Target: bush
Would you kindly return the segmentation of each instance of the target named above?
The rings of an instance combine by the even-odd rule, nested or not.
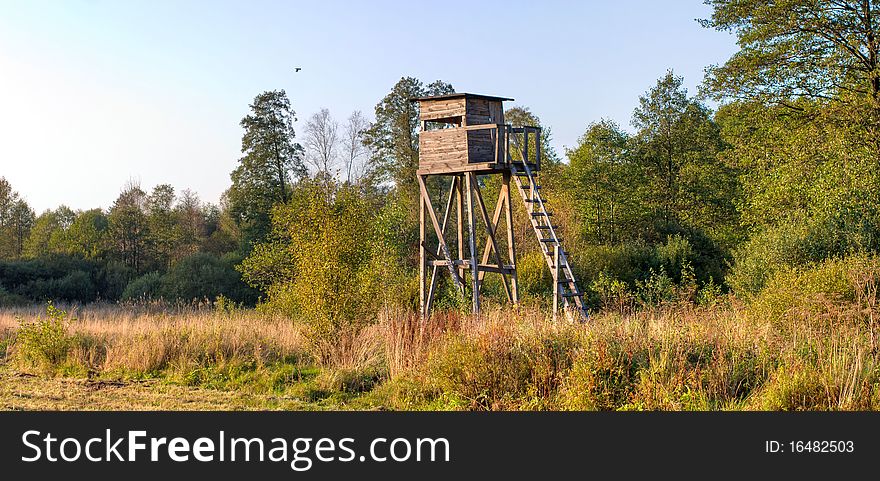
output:
[[[235,269],[235,265],[241,261],[240,257],[235,254],[228,254],[221,257],[208,253],[200,252],[185,258],[173,266],[163,278],[160,292],[165,299],[170,300],[178,299],[186,301],[197,299],[215,299],[221,295],[231,300],[251,305],[257,301],[257,292],[245,285],[241,278],[241,274]]]
[[[505,326],[493,323],[470,335],[451,336],[439,347],[429,355],[425,369],[431,384],[443,394],[447,408],[484,410],[545,409],[552,407],[559,386],[565,374],[571,367],[577,345],[576,330],[567,325],[555,328]]]
[[[64,255],[54,255],[49,257],[31,260],[0,262],[0,285],[7,293],[34,301],[43,302],[50,300],[89,302],[94,301],[98,295],[98,288],[95,281],[97,266],[94,262]]]
[[[568,375],[565,379],[560,390],[559,408],[571,410],[615,410],[630,403],[640,369],[647,364],[647,356],[639,356],[618,342],[611,340],[592,342],[578,354]]]
[[[158,272],[151,272],[135,279],[128,284],[120,296],[120,300],[153,299],[157,299],[162,297],[163,276]]]
[[[870,269],[877,270],[876,261],[863,257],[853,257],[845,259],[832,259],[816,264],[801,267],[780,269],[772,275],[763,288],[752,301],[749,307],[749,313],[753,318],[769,321],[779,328],[789,329],[794,322],[806,322],[812,325],[818,325],[823,321],[834,320],[841,309],[845,309],[856,300],[857,286],[854,281],[860,273]]]
[[[15,342],[15,354],[23,368],[35,368],[48,373],[53,372],[65,363],[69,352],[74,343],[73,336],[69,335],[66,324],[67,313],[54,307],[50,302],[46,310],[46,316],[31,322],[20,320],[20,327]]]
[[[0,307],[6,307],[23,306],[29,304],[31,301],[25,297],[20,295],[11,293],[1,286],[0,287]]]

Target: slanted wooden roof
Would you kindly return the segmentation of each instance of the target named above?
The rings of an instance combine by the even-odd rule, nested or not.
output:
[[[509,98],[468,93],[453,93],[441,95],[412,98],[409,100],[413,102],[417,101],[436,100],[462,98],[466,98],[483,99],[493,101],[512,101],[515,99]]]

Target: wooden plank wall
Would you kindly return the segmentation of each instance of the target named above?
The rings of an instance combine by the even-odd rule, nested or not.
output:
[[[465,98],[458,98],[456,99],[440,99],[420,102],[420,120],[428,120],[455,117],[461,117],[465,115]]]
[[[420,133],[420,145],[419,160],[420,168],[425,169],[439,167],[452,167],[468,165],[468,131],[456,129],[443,129],[441,130],[425,131]]]

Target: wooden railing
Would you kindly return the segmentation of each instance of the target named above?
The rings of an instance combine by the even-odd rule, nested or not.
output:
[[[541,127],[531,126],[514,127],[508,124],[479,124],[455,128],[450,130],[462,130],[466,131],[485,130],[489,131],[493,146],[495,163],[500,164],[515,162],[520,163],[524,161],[534,165],[534,170],[540,170],[541,148]],[[522,148],[510,148],[512,136],[516,136],[515,143]]]

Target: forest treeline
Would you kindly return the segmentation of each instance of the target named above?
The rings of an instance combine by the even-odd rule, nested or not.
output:
[[[759,1],[709,0],[713,15],[700,22],[707,28],[736,34],[740,50],[723,64],[708,67],[699,92],[687,93],[681,77],[669,70],[640,96],[628,129],[605,119],[589,124],[575,146],[563,153],[553,152],[549,126],[544,126],[542,184],[591,307],[638,306],[686,296],[694,302],[710,302],[725,290],[747,300],[779,274],[827,260],[876,254],[880,246],[880,74],[879,9],[871,2],[791,2],[769,5]],[[193,193],[162,185],[148,189],[128,184],[110,208],[75,211],[63,206],[37,215],[7,181],[0,179],[0,303],[137,299],[225,299],[282,311],[312,323],[319,332],[370,321],[382,305],[417,305],[418,199],[416,176],[418,161],[417,105],[410,98],[453,92],[453,84],[404,77],[377,103],[372,123],[357,111],[340,124],[326,109],[314,114],[295,131],[295,112],[284,90],[258,94],[243,119],[242,155],[219,206],[201,202]],[[551,280],[523,212],[514,214],[523,302],[546,302]],[[540,125],[540,118],[524,106],[508,108],[505,119],[512,124]],[[436,307],[455,309],[463,304],[456,291],[442,284]],[[501,300],[500,284],[487,278],[486,291]],[[497,179],[483,178],[484,189],[497,189]],[[445,190],[437,183],[438,203]]]

